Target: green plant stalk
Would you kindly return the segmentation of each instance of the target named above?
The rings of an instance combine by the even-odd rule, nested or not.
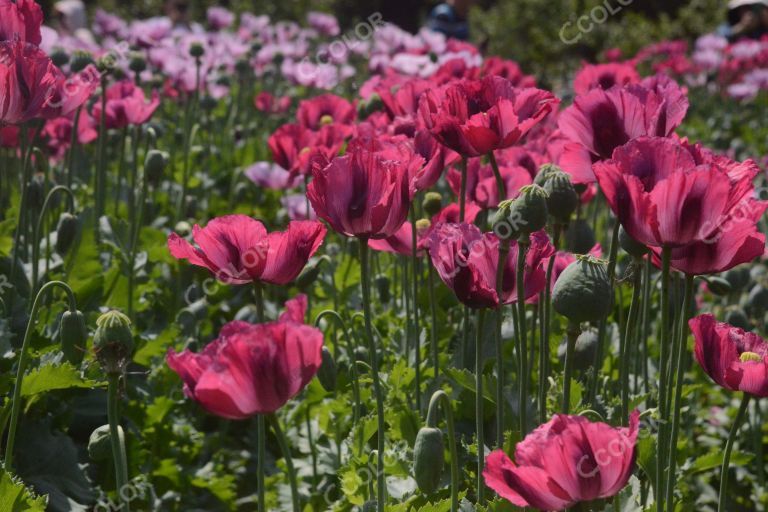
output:
[[[666,433],[666,424],[668,417],[665,404],[666,388],[666,371],[667,351],[669,343],[668,325],[669,321],[669,294],[671,249],[664,247],[662,251],[662,274],[660,306],[661,310],[660,341],[660,362],[659,367],[660,371],[658,401],[658,405],[661,419],[659,426],[657,449],[656,498],[657,512],[664,512],[664,487],[665,460],[667,454],[665,441]]]
[[[493,172],[496,184],[499,202],[506,200],[506,190],[505,184],[502,177],[493,151],[490,151],[488,154],[489,161]]]
[[[496,291],[499,302],[499,304],[495,312],[495,331],[494,336],[496,359],[497,375],[496,398],[496,410],[497,432],[496,447],[503,447],[504,421],[504,398],[503,394],[504,382],[503,345],[502,335],[503,313],[503,303],[502,298],[504,269],[505,269],[511,244],[509,239],[501,239],[499,247],[499,259],[496,276]]]
[[[66,184],[68,188],[71,188],[74,180],[74,157],[76,153],[78,142],[78,127],[82,109],[82,105],[76,109],[73,122],[72,131],[70,139],[70,145],[67,156],[66,168],[67,172]]]
[[[650,393],[650,383],[648,359],[649,355],[648,342],[650,327],[651,283],[651,273],[652,263],[650,257],[645,258],[644,273],[642,311],[642,322],[643,324],[641,333],[642,339],[643,356],[642,367],[644,387],[644,393]]]
[[[273,431],[275,434],[279,448],[283,455],[287,469],[292,501],[292,512],[301,512],[296,473],[291,453],[284,433],[280,425],[279,420],[275,414],[270,414],[269,418]]]
[[[106,118],[106,104],[107,74],[101,74],[101,110],[99,118],[99,134],[97,150],[97,168],[94,174],[94,184],[96,212],[95,219],[97,230],[100,217],[104,214],[105,208],[104,199],[106,175],[106,141],[107,137]]]
[[[525,260],[525,256],[529,241],[527,234],[524,239],[522,238],[518,240],[517,271],[515,286],[517,290],[517,299],[518,319],[520,371],[519,382],[520,431],[523,438],[528,432],[527,412],[529,373],[528,365],[527,344],[527,328],[525,298],[525,283],[524,278]]]
[[[484,435],[483,384],[482,380],[483,372],[482,349],[483,327],[485,315],[485,310],[481,308],[477,313],[477,320],[475,344],[475,364],[476,392],[476,412],[477,456],[478,465],[477,474],[477,504],[482,504],[484,500],[483,469],[484,467],[484,450],[485,442]]]
[[[314,440],[313,441],[312,433],[310,411],[310,407],[308,404],[305,410],[305,420],[307,431],[307,437],[310,450],[312,469],[312,480],[316,491],[318,482],[317,455],[317,452]]]
[[[594,368],[594,377],[592,380],[592,385],[590,391],[590,401],[593,401],[597,394],[597,388],[599,381],[599,374],[603,363],[605,348],[605,341],[607,326],[607,317],[599,321],[597,349],[595,353]],[[616,219],[612,235],[609,255],[608,272],[608,279],[612,284],[614,280],[618,251],[618,240],[620,224]]]
[[[726,502],[728,481],[730,460],[734,442],[739,429],[747,411],[751,395],[744,393],[738,412],[728,436],[724,453],[721,471],[718,506],[718,512],[726,512]]]
[[[257,476],[258,498],[258,512],[267,512],[265,501],[265,459],[266,451],[265,447],[266,441],[266,425],[265,416],[260,413],[257,417],[257,430],[258,442],[257,451]]]
[[[11,414],[5,452],[4,466],[7,471],[12,471],[13,465],[13,451],[15,443],[15,438],[21,407],[21,389],[29,357],[29,344],[36,316],[41,304],[42,298],[47,291],[55,287],[61,287],[67,295],[69,308],[72,313],[77,312],[77,306],[74,294],[71,289],[66,283],[59,281],[50,281],[41,287],[35,297],[26,328],[21,348],[12,398]]]
[[[128,500],[124,497],[123,492],[127,487],[128,483],[128,474],[125,448],[119,436],[120,420],[118,408],[119,404],[119,384],[120,374],[110,373],[108,376],[108,419],[110,435],[110,441],[115,468],[116,484],[118,498],[122,505],[123,510],[129,511],[130,504]]]
[[[634,337],[636,323],[639,311],[642,282],[642,274],[638,264],[634,270],[633,283],[633,291],[628,316],[625,327],[622,343],[623,349],[620,356],[621,382],[622,406],[622,424],[627,426],[629,414],[629,381],[630,361],[632,341]]]
[[[570,394],[573,369],[573,361],[576,341],[581,332],[580,327],[577,323],[569,322],[566,333],[567,339],[563,385],[563,391],[562,414],[568,414],[570,410]]]
[[[74,213],[75,201],[74,195],[70,189],[61,185],[57,185],[50,190],[46,197],[36,223],[32,239],[32,293],[36,292],[39,275],[39,240],[44,220],[50,206],[52,198],[59,192],[65,193],[68,197],[69,201],[69,213]],[[50,245],[46,244],[47,248]]]
[[[130,252],[128,274],[128,316],[133,319],[134,303],[135,264],[141,227],[143,221],[144,207],[147,191],[147,182],[143,170],[140,179],[140,192],[138,196],[137,204],[131,207],[132,216],[131,223],[131,229]],[[130,205],[136,200],[132,191],[130,197]],[[136,183],[132,183],[132,190]]]
[[[254,293],[255,297],[256,311],[257,320],[260,324],[265,321],[265,310],[264,306],[263,285],[260,281],[254,281]]]
[[[127,135],[128,126],[125,126],[121,131],[121,137],[117,179],[115,184],[114,197],[114,215],[116,218],[119,214],[119,204],[122,193],[122,184],[125,177],[125,166],[126,168],[125,159]]]
[[[550,258],[547,267],[545,277],[543,308],[541,321],[542,325],[542,333],[540,341],[539,384],[539,420],[541,424],[545,423],[547,419],[546,384],[548,382],[550,358],[551,318],[552,312],[551,289],[552,275],[554,271],[554,266],[559,245],[562,228],[560,224],[553,224],[553,244],[555,253]]]
[[[439,351],[437,335],[437,314],[435,292],[435,286],[434,269],[430,261],[428,261],[426,266],[428,267],[428,281],[430,308],[431,320],[431,338],[432,360],[434,371],[434,378],[436,383],[439,373]]]
[[[461,176],[460,188],[459,205],[459,221],[463,223],[465,219],[466,187],[467,187],[467,171],[468,161],[467,157],[462,157],[461,162],[460,168]]]
[[[14,234],[13,249],[10,274],[9,279],[11,283],[15,282],[17,261],[20,257],[21,234],[26,225],[27,205],[29,198],[28,186],[32,176],[32,169],[29,163],[29,154],[34,142],[28,141],[28,134],[26,124],[22,124],[19,131],[19,146],[22,157],[19,163],[20,167],[21,185],[21,196],[19,208],[18,221]],[[14,299],[11,297],[11,306]]]
[[[413,317],[414,331],[415,369],[416,410],[421,414],[421,329],[419,318],[418,292],[419,270],[418,265],[419,261],[417,244],[416,223],[416,211],[412,204],[410,210],[412,229],[412,243],[411,262],[413,274],[412,273]]]
[[[370,284],[370,271],[368,257],[368,239],[360,238],[359,243],[362,293],[365,329],[371,365],[371,371],[373,382],[377,413],[377,467],[376,471],[377,489],[377,512],[383,512],[386,499],[386,490],[384,476],[384,453],[385,439],[384,406],[381,382],[379,373],[376,347],[373,335]]]
[[[442,408],[444,413],[448,430],[448,434],[449,450],[451,458],[451,512],[458,512],[459,508],[458,492],[459,482],[458,453],[457,455],[455,430],[452,405],[448,396],[444,391],[438,390],[432,396],[429,404],[426,423],[428,427],[437,428],[437,415],[438,405],[442,403]]]
[[[680,315],[675,342],[675,367],[672,371],[676,370],[673,409],[672,427],[669,444],[669,460],[668,464],[669,470],[667,484],[667,504],[673,508],[673,494],[675,478],[677,443],[679,432],[682,403],[682,392],[685,369],[683,362],[687,339],[686,332],[688,312],[688,306],[693,295],[694,275],[686,275],[684,296],[680,310]]]

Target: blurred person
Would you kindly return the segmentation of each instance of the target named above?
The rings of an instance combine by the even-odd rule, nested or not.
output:
[[[85,42],[95,44],[95,40],[92,34],[88,28],[88,23],[85,5],[81,0],[62,0],[54,4],[53,12],[58,22],[60,33],[74,37]]]
[[[430,29],[456,39],[465,40],[469,38],[468,12],[473,0],[448,0],[433,8],[428,16],[426,25]]]
[[[728,7],[727,23],[722,25],[718,30],[718,33],[732,41],[741,38],[749,38],[758,39],[767,34],[768,34],[768,0],[729,0]]]

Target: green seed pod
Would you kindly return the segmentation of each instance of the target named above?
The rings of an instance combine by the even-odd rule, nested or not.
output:
[[[743,309],[737,307],[733,307],[728,310],[725,316],[725,322],[729,324],[742,329],[746,331],[751,331],[755,328],[750,321],[746,313]]]
[[[377,276],[374,281],[380,300],[383,304],[387,304],[391,298],[390,284],[390,280],[388,276],[382,274]]]
[[[596,239],[593,230],[586,220],[582,219],[571,222],[565,232],[565,240],[567,249],[576,254],[587,254],[592,249],[596,242]]]
[[[538,231],[546,226],[548,214],[547,203],[547,193],[543,188],[537,185],[529,185],[521,188],[519,195],[511,202],[508,219],[515,231],[519,231],[524,237]]]
[[[57,224],[55,250],[60,255],[66,254],[71,247],[77,236],[79,228],[79,223],[77,217],[67,212],[63,212],[60,216]]]
[[[101,57],[96,61],[96,66],[99,72],[106,74],[113,73],[116,69],[116,56],[113,52],[109,52]]]
[[[437,192],[427,192],[422,203],[422,207],[425,213],[430,217],[437,215],[442,209],[442,195]]]
[[[750,283],[750,268],[746,266],[738,266],[723,273],[722,277],[728,281],[733,291],[738,292],[744,289]]]
[[[555,310],[573,322],[577,323],[598,321],[606,317],[610,311],[613,297],[612,284],[609,278],[606,264],[602,260],[589,256],[577,256],[577,260],[569,265],[558,278],[553,289],[552,298],[552,303]]]
[[[194,57],[194,58],[198,59],[204,55],[205,50],[202,44],[198,42],[194,42],[190,45],[189,52],[190,56]]]
[[[439,428],[424,427],[419,430],[416,439],[414,449],[414,476],[420,491],[428,495],[435,492],[440,486],[444,464],[444,446],[443,433]]]
[[[143,54],[138,52],[131,52],[129,59],[129,69],[133,72],[138,74],[146,70],[147,66],[147,62]]]
[[[594,329],[585,329],[577,338],[575,346],[573,363],[575,368],[581,371],[586,371],[594,364],[594,360],[597,347],[598,337],[598,332]],[[558,357],[562,364],[564,364],[567,347],[567,337],[561,343],[558,348]]]
[[[649,250],[646,246],[632,238],[625,230],[623,226],[621,226],[619,232],[619,244],[622,249],[630,255],[634,257],[639,258],[647,254]]]
[[[768,272],[768,268],[761,264],[751,266],[750,273],[750,278],[753,283],[757,283],[761,281],[761,280]]]
[[[88,446],[88,453],[91,460],[95,462],[100,462],[110,460],[112,456],[111,438],[109,425],[102,425],[94,430],[90,436]],[[118,425],[118,433],[121,443],[124,443],[124,432],[121,426]]]
[[[431,226],[431,220],[423,218],[416,221],[415,225],[417,236],[423,235]]]
[[[312,258],[305,267],[296,279],[295,284],[300,289],[305,290],[315,283],[322,271],[323,263],[330,263],[330,258],[324,255],[324,256],[316,258]]]
[[[383,106],[384,106],[380,96],[376,93],[374,93],[365,100],[359,102],[358,107],[358,114],[361,119],[365,119],[375,112],[382,110]]]
[[[60,323],[59,335],[62,351],[66,360],[76,366],[82,362],[85,353],[85,349],[88,336],[88,331],[83,313],[77,310],[73,312],[68,310],[63,313]]]
[[[512,200],[505,200],[500,202],[491,220],[492,229],[495,235],[503,240],[509,240],[518,238],[520,236],[520,232],[517,226],[510,221],[510,216]]]
[[[322,349],[322,361],[317,373],[318,380],[322,386],[326,391],[331,392],[336,389],[337,379],[337,369],[335,361],[330,351],[327,347],[323,346]]]
[[[70,58],[69,54],[61,47],[57,47],[51,50],[50,56],[51,60],[57,67],[61,68],[69,62]]]
[[[538,172],[534,178],[534,184],[543,187],[546,183],[551,175],[562,172],[564,171],[560,167],[552,163],[548,163],[543,165],[539,168]]]
[[[761,284],[757,284],[753,286],[748,295],[746,303],[747,309],[753,316],[757,316],[768,310],[768,289]]]
[[[246,78],[252,70],[250,63],[248,59],[244,57],[239,57],[235,64],[235,70],[238,75],[242,78]]]
[[[163,175],[169,160],[169,156],[166,152],[153,149],[147,152],[144,163],[145,176],[149,182],[155,184],[159,183]]]
[[[89,65],[94,64],[93,56],[89,52],[82,50],[75,50],[72,54],[70,62],[70,71],[76,73],[81,71]]]
[[[575,212],[579,202],[579,198],[571,182],[570,176],[563,172],[550,172],[543,187],[547,194],[547,206],[549,214],[559,223],[564,224],[568,223],[573,213]]]
[[[732,289],[730,283],[725,279],[721,277],[715,276],[711,276],[706,279],[708,290],[713,294],[719,296],[725,296],[731,293]]]
[[[97,320],[97,328],[93,340],[93,346],[98,360],[107,374],[122,373],[130,360],[134,345],[130,319],[124,314],[114,309],[101,315]]]

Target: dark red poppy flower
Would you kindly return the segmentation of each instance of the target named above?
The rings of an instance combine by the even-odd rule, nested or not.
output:
[[[56,118],[46,122],[41,133],[47,140],[48,146],[52,153],[55,159],[59,159],[63,157],[71,145],[72,139],[72,132],[74,128],[75,114]],[[87,111],[82,110],[78,120],[77,133],[76,139],[79,144],[88,144],[96,140],[98,136],[97,124]]]
[[[260,282],[283,285],[293,281],[322,243],[327,229],[317,221],[291,221],[286,231],[268,233],[262,223],[247,216],[237,214],[215,218],[203,228],[194,225],[193,238],[197,248],[173,232],[168,239],[168,246],[171,253],[176,259],[186,259],[194,265],[206,268],[212,272],[217,279],[228,284],[244,284],[252,282]]]
[[[376,93],[379,95],[386,110],[391,119],[406,116],[415,116],[418,110],[419,100],[422,94],[434,86],[430,81],[417,78],[413,78],[402,84],[392,87],[385,83],[375,89]]]
[[[574,94],[579,95],[585,94],[594,89],[599,88],[605,90],[611,89],[614,85],[622,87],[640,82],[640,77],[633,62],[612,62],[601,64],[583,64],[581,68],[577,73],[574,79]]]
[[[291,105],[291,98],[288,96],[276,97],[270,93],[262,90],[254,99],[254,106],[261,112],[269,114],[278,114],[287,112]]]
[[[313,167],[325,167],[333,157],[337,155],[344,144],[347,133],[334,125],[326,125],[321,127],[319,131],[314,131],[297,124],[285,124],[278,128],[268,139],[268,143],[274,162],[291,173],[291,178],[301,175],[306,176],[310,175]]]
[[[33,0],[0,0],[0,41],[16,41],[18,40],[36,45],[40,45],[42,39],[41,34],[41,27],[43,20],[43,15],[41,7]]]
[[[444,92],[432,90],[425,92],[420,99],[419,112],[427,128],[441,143],[465,157],[479,156],[494,150],[508,147],[518,143],[536,124],[541,122],[559,103],[550,92],[532,88],[518,89],[504,78],[491,76],[479,81],[466,80],[447,87]]]
[[[300,392],[316,374],[322,362],[323,335],[318,329],[304,324],[303,319],[307,306],[306,296],[300,295],[286,303],[286,311],[276,323],[252,324],[241,321],[231,322],[222,327],[218,337],[197,354],[187,350],[177,354],[172,348],[166,356],[167,365],[183,379],[185,395],[197,402],[210,413],[229,419],[244,419],[260,414],[274,413]]]
[[[315,131],[320,129],[322,125],[335,124],[351,127],[355,120],[357,113],[355,106],[347,100],[338,96],[331,94],[324,94],[300,102],[298,108],[296,116],[298,124],[304,127]]]
[[[507,80],[515,87],[521,88],[536,87],[536,82],[535,77],[524,74],[518,63],[512,60],[506,59],[496,56],[489,56],[483,60],[483,64],[480,70],[480,77],[491,76],[499,76]]]
[[[124,80],[114,84],[107,88],[106,97],[105,124],[108,129],[121,128],[130,125],[141,125],[147,122],[158,108],[160,103],[158,92],[153,92],[151,100],[147,103],[144,91],[131,80]],[[101,102],[97,101],[93,108],[93,115],[98,121],[101,117]]]
[[[375,152],[359,146],[353,148],[344,156],[334,158],[329,165],[322,169],[318,168],[313,169],[313,178],[308,187],[307,195],[318,216],[328,222],[334,230],[344,235],[370,239],[386,238],[393,235],[406,220],[413,195],[407,162],[386,159]]]
[[[696,359],[704,371],[719,385],[729,390],[740,391],[759,397],[768,397],[768,343],[755,333],[749,332],[725,323],[717,322],[713,315],[707,314],[690,319],[689,325],[693,333],[695,344],[694,351]]]
[[[502,450],[496,450],[487,457],[483,474],[486,484],[504,499],[519,507],[528,507],[549,511],[562,511],[577,504],[615,496],[625,487],[634,469],[637,451],[636,446],[639,427],[639,412],[631,413],[629,428],[617,428],[601,422],[591,422],[582,416],[555,415],[553,419],[537,428],[516,446],[514,463]]]
[[[511,199],[517,196],[521,188],[532,183],[532,178],[527,168],[519,166],[510,166],[499,163],[499,169],[505,188],[506,194],[504,198],[499,198],[497,183],[490,164],[482,164],[479,159],[473,159],[468,162],[466,187],[468,201],[474,202],[484,209],[495,208],[502,199]],[[461,186],[461,173],[453,167],[446,175],[449,185],[455,194],[459,197]]]

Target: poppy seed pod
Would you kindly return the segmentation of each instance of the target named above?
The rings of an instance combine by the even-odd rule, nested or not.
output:
[[[437,192],[427,192],[422,203],[422,207],[425,213],[430,217],[437,215],[442,209],[442,195]]]
[[[768,288],[759,283],[752,287],[748,295],[746,303],[747,309],[753,316],[758,316],[768,310]]]
[[[725,322],[738,328],[742,329],[746,331],[751,331],[755,328],[750,321],[746,313],[743,309],[737,307],[733,307],[727,311],[725,318]]]
[[[431,220],[423,218],[417,220],[415,224],[416,231],[418,236],[424,236],[428,231],[432,225]]]
[[[75,50],[72,54],[70,62],[70,72],[77,73],[83,70],[89,65],[94,64],[93,56],[88,52],[83,50]]]
[[[103,74],[108,74],[114,72],[116,69],[115,60],[117,59],[113,53],[108,53],[96,60],[96,66],[99,72]]]
[[[547,206],[549,214],[559,223],[564,224],[568,223],[572,214],[574,213],[579,203],[579,198],[572,184],[569,176],[563,172],[551,172],[543,187],[547,194]]]
[[[591,322],[599,321],[607,316],[611,309],[613,294],[606,263],[591,256],[577,256],[577,259],[562,272],[555,283],[552,294],[552,302],[554,309],[574,323]]]
[[[557,173],[564,172],[560,167],[552,163],[548,163],[543,165],[539,168],[538,172],[534,178],[534,184],[544,187],[544,186],[551,176]]]
[[[637,241],[630,236],[622,226],[619,231],[619,244],[621,248],[631,256],[639,259],[649,252],[649,248]]]
[[[541,187],[537,185],[529,185],[521,188],[518,196],[511,203],[509,209],[509,215],[508,219],[515,231],[519,231],[522,235],[527,236],[546,227],[548,213],[547,202],[547,192]]]
[[[322,361],[317,373],[317,378],[321,385],[326,391],[331,392],[336,389],[337,377],[337,367],[334,359],[329,349],[324,345],[321,350]]]
[[[567,249],[576,254],[586,254],[594,247],[596,240],[594,233],[588,222],[584,219],[578,219],[569,225],[565,232],[565,240]]]
[[[131,320],[124,314],[114,309],[101,315],[96,321],[97,327],[93,341],[93,346],[98,360],[107,374],[122,373],[128,363],[134,348],[133,335],[131,329]]]
[[[64,49],[60,47],[56,47],[51,51],[50,56],[51,60],[56,66],[60,68],[66,65],[69,61],[70,57]]]
[[[158,183],[162,177],[169,159],[168,153],[154,149],[147,152],[144,163],[145,174],[149,182],[154,183]]]
[[[129,63],[129,68],[132,72],[136,73],[140,73],[146,70],[147,66],[146,60],[143,54],[137,52],[133,52],[130,56]]]
[[[420,490],[426,494],[432,494],[439,488],[443,470],[444,462],[444,448],[443,433],[439,428],[427,427],[423,427],[418,432],[415,443],[414,450],[414,477]]]
[[[79,225],[77,217],[67,212],[63,212],[60,216],[57,226],[55,249],[58,254],[63,255],[70,249],[77,236]]]
[[[85,352],[85,348],[88,336],[88,332],[83,313],[77,310],[73,311],[66,310],[61,317],[59,334],[62,351],[66,360],[74,365],[78,365],[82,362]]]
[[[89,437],[88,448],[88,453],[91,460],[97,462],[108,460],[112,458],[111,438],[109,425],[102,425],[94,430]],[[121,443],[124,443],[124,433],[122,427],[118,425],[118,433]]]
[[[198,42],[195,42],[190,45],[189,52],[190,56],[194,57],[194,58],[198,59],[204,55],[205,50],[202,44]]]
[[[577,338],[574,347],[574,368],[581,371],[586,371],[593,365],[598,342],[598,332],[594,329],[585,329]],[[564,364],[567,350],[567,339],[564,339],[558,347],[558,357],[562,364]]]
[[[722,274],[722,277],[728,281],[733,291],[738,292],[745,288],[750,282],[750,268],[745,266],[741,266],[729,270]]]

